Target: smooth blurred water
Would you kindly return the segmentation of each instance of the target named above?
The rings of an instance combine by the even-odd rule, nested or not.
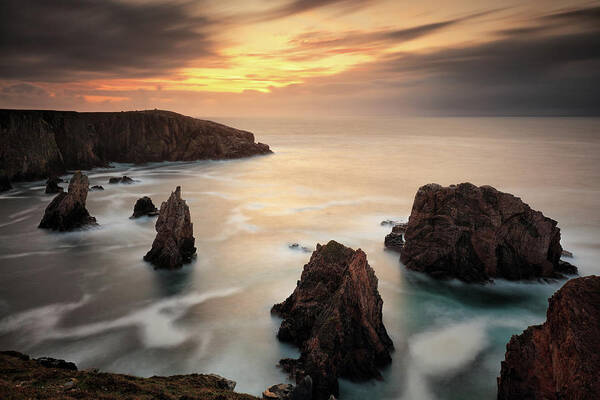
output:
[[[600,119],[563,118],[431,118],[427,119],[347,119],[315,120],[235,119],[219,121],[253,132],[276,152],[272,155],[241,160],[143,165],[116,165],[114,169],[89,171],[91,184],[103,184],[105,192],[89,192],[88,208],[101,225],[96,229],[59,234],[35,228],[52,196],[44,194],[43,182],[17,184],[14,190],[0,195],[0,348],[73,360],[81,368],[98,367],[104,370],[145,376],[203,372],[219,373],[238,382],[237,390],[258,395],[268,386],[288,379],[276,366],[279,359],[299,355],[295,348],[278,343],[275,334],[280,321],[269,314],[270,307],[290,295],[310,254],[287,247],[294,242],[312,248],[331,239],[365,250],[379,280],[379,289],[384,301],[384,323],[396,346],[392,365],[384,370],[384,380],[358,384],[342,381],[341,399],[494,399],[501,359],[510,336],[544,320],[548,297],[564,283],[511,283],[502,281],[486,286],[434,281],[420,274],[409,272],[398,262],[398,254],[385,250],[382,241],[391,228],[379,226],[382,219],[407,220],[417,187],[430,182],[489,184],[519,196],[534,208],[559,221],[563,236],[563,247],[575,253],[574,261],[583,275],[600,273]],[[197,261],[177,272],[157,271],[141,260],[153,241],[155,219],[129,220],[136,198],[149,194],[158,206],[179,184],[190,207],[198,251]],[[131,185],[107,185],[108,177],[126,174],[141,182]]]

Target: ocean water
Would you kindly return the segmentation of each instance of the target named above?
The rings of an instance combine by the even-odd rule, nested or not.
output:
[[[396,347],[391,365],[383,370],[384,380],[358,384],[341,380],[341,399],[494,399],[501,360],[510,336],[544,320],[548,297],[565,281],[515,283],[499,280],[490,285],[468,285],[455,281],[439,282],[405,269],[396,253],[384,249],[383,240],[391,228],[379,226],[383,219],[407,220],[417,187],[427,183],[453,184],[468,181],[478,185],[487,184],[512,193],[560,223],[563,247],[575,253],[573,261],[584,275],[600,274],[600,119],[552,118],[453,118],[399,119],[222,119],[218,121],[255,132],[259,141],[270,144],[275,154],[241,160],[135,165],[118,164],[112,169],[87,171],[92,184],[102,184],[106,191],[89,193],[88,208],[101,227],[70,233],[53,233],[35,228],[52,196],[44,194],[44,182],[22,183],[0,197],[0,348],[72,360],[81,368],[96,367],[107,371],[147,376],[203,372],[220,374],[237,381],[237,391],[259,395],[267,386],[288,380],[276,364],[281,358],[298,356],[296,348],[278,342],[275,336],[280,320],[270,315],[270,306],[285,299],[293,290],[310,253],[288,248],[290,242],[311,248],[333,239],[354,248],[363,248],[379,279],[379,290],[384,301],[384,323]],[[157,271],[141,259],[153,241],[155,219],[129,220],[136,198],[147,194],[159,205],[179,184],[192,213],[198,259],[178,271]],[[126,174],[140,181],[132,185],[107,185],[108,177]]]

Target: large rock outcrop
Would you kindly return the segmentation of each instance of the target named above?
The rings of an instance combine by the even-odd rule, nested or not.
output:
[[[160,212],[156,225],[157,234],[150,251],[144,256],[144,260],[152,263],[158,268],[173,269],[181,267],[185,263],[189,263],[196,252],[195,243],[189,208],[186,203],[181,197],[181,188],[178,186],[174,192],[172,192],[168,200],[161,205]]]
[[[26,355],[15,351],[0,351],[0,399],[51,399],[72,400],[79,399],[94,400],[141,399],[183,400],[187,399],[210,400],[259,400],[256,397],[234,392],[235,382],[214,374],[200,374],[178,375],[165,377],[159,376],[144,378],[127,375],[101,372],[95,369],[78,371],[76,365],[68,361],[45,358],[33,359]]]
[[[508,344],[505,359],[501,364],[501,372],[498,381],[498,400],[521,399],[540,399],[549,400],[572,399],[584,400],[599,399],[600,392],[600,276],[589,276],[570,280],[549,299],[549,306],[545,324],[528,327],[522,334],[513,336]]]
[[[410,269],[427,273],[436,278],[457,278],[467,282],[484,282],[494,278],[513,280],[541,278],[559,278],[566,274],[576,274],[577,268],[561,260],[560,230],[557,226],[557,222],[532,209],[517,197],[497,190],[490,186],[478,186],[468,183],[445,187],[435,184],[427,184],[417,191],[404,237],[405,243],[401,248],[401,261]]]
[[[383,302],[377,290],[378,281],[373,270],[368,264],[366,254],[360,249],[355,251],[334,241],[323,246],[318,245],[304,269],[294,292],[284,302],[273,306],[272,312],[284,318],[277,335],[280,340],[293,343],[300,348],[301,354],[299,360],[285,359],[279,362],[299,383],[306,375],[311,376],[314,400],[328,399],[331,394],[338,396],[338,377],[359,381],[381,377],[379,368],[391,362],[390,353],[393,349],[393,344],[387,333],[382,321],[382,310]]]
[[[53,175],[60,175],[68,169],[87,169],[106,165],[110,162],[136,163],[166,161],[190,161],[202,159],[230,159],[270,153],[269,146],[254,142],[254,134],[209,121],[201,120],[166,111],[156,110],[143,111],[82,113],[65,111],[0,110],[0,169],[9,180],[39,179]]]
[[[47,207],[38,228],[62,231],[68,231],[90,225],[96,225],[96,219],[90,215],[86,207],[86,202],[88,191],[88,177],[77,171],[70,180],[68,191],[59,193],[50,203]]]

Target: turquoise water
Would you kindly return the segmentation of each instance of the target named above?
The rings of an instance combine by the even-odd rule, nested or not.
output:
[[[18,183],[13,191],[0,195],[0,348],[73,360],[81,368],[93,367],[144,376],[202,372],[217,373],[238,381],[237,391],[258,395],[269,385],[286,381],[286,375],[275,366],[280,358],[298,356],[297,349],[277,342],[275,334],[280,321],[269,314],[271,305],[290,295],[310,254],[288,248],[294,242],[312,248],[331,239],[365,251],[379,279],[379,289],[384,301],[384,323],[396,346],[392,364],[383,372],[384,380],[358,384],[342,381],[341,399],[494,399],[501,359],[510,336],[544,320],[548,297],[564,283],[513,283],[501,281],[485,286],[435,281],[407,270],[398,262],[398,254],[384,250],[383,239],[390,229],[379,224],[384,219],[407,220],[417,187],[430,182],[489,184],[519,196],[534,208],[559,221],[563,236],[563,246],[575,254],[574,261],[584,275],[600,273],[600,212],[600,120],[567,118],[431,118],[427,119],[349,119],[313,120],[231,119],[218,121],[252,131],[276,152],[272,155],[232,161],[151,164],[142,166],[116,165],[114,169],[88,171],[92,184],[102,184],[106,190],[88,195],[88,209],[98,220],[100,228],[64,234],[50,233],[36,228],[51,196],[43,194],[43,182]],[[190,207],[198,251],[197,261],[177,272],[157,271],[141,260],[152,244],[155,219],[129,220],[136,198],[149,194],[157,205],[179,184]],[[141,181],[133,185],[107,185],[108,177],[126,174]]]

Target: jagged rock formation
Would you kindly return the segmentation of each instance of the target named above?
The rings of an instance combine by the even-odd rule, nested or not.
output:
[[[469,183],[445,187],[435,184],[425,185],[418,190],[404,237],[405,243],[401,248],[401,261],[410,269],[427,273],[436,278],[457,278],[467,282],[485,282],[497,277],[512,280],[542,278],[559,278],[566,274],[576,274],[577,268],[561,260],[560,229],[556,226],[557,222],[532,209],[518,198],[510,194],[501,192],[490,186],[478,187]]]
[[[190,161],[202,159],[230,159],[270,153],[269,146],[254,142],[254,134],[212,122],[197,119],[166,111],[156,110],[128,112],[81,113],[62,111],[0,110],[0,168],[9,180],[41,179],[48,176],[62,174],[68,169],[89,169],[106,165],[110,162],[121,162],[136,163],[166,161]]]
[[[111,184],[120,184],[118,183],[125,184],[130,184],[134,183],[134,180],[131,178],[125,175],[121,177],[110,177],[108,183]]]
[[[258,400],[253,396],[233,392],[235,382],[213,374],[207,375],[200,374],[180,375],[165,377],[157,376],[142,378],[126,375],[100,372],[96,370],[78,371],[74,364],[67,361],[43,358],[35,360],[26,355],[12,351],[0,352],[0,399],[60,399],[65,400],[84,399],[88,400],[106,399],[130,399],[149,400],[153,399],[174,400],[196,399],[201,400]]]
[[[498,400],[519,399],[542,399],[549,400],[572,399],[597,399],[600,393],[600,276],[589,276],[570,280],[550,298],[546,321],[543,325],[531,326],[521,334],[513,336],[508,344],[505,359],[501,364],[501,372],[498,381]]]
[[[377,289],[378,282],[374,272],[367,262],[366,254],[360,249],[355,251],[332,240],[326,246],[318,245],[305,268],[294,292],[284,302],[273,306],[272,312],[284,318],[277,335],[280,340],[296,344],[300,348],[301,356],[298,360],[286,359],[280,361],[281,366],[300,382],[306,375],[312,378],[313,398],[319,400],[328,399],[331,394],[337,396],[339,392],[337,378],[341,377],[357,381],[381,377],[379,368],[391,362],[390,352],[394,349],[382,321],[382,300]]]
[[[181,188],[178,186],[174,192],[172,192],[168,200],[162,203],[159,216],[156,225],[157,234],[150,251],[144,256],[144,260],[152,263],[158,268],[173,269],[181,267],[185,263],[189,263],[197,250],[194,246],[195,240],[193,236],[193,225],[191,222],[189,208],[186,203],[181,197]]]
[[[93,185],[95,186],[91,186],[89,190],[92,191],[102,191],[104,190],[103,186],[99,185]]]
[[[58,184],[63,182],[64,181],[60,178],[53,176],[54,177],[49,177],[46,183],[45,193],[48,194],[52,194],[59,193],[64,191],[64,189],[60,186]]]
[[[130,218],[135,219],[133,218],[138,218],[144,216],[155,216],[159,215],[159,211],[153,203],[150,197],[146,196],[138,199],[135,204],[133,214]]]
[[[406,230],[408,224],[404,223],[396,223],[393,227],[391,233],[386,236],[384,242],[385,246],[390,249],[401,252],[404,245],[404,239],[403,237]]]
[[[77,171],[73,176],[70,181],[67,193],[62,192],[57,195],[46,208],[44,215],[39,225],[39,228],[56,230],[61,231],[68,231],[90,225],[96,225],[96,219],[90,215],[86,207],[86,202],[88,191],[88,177]]]

